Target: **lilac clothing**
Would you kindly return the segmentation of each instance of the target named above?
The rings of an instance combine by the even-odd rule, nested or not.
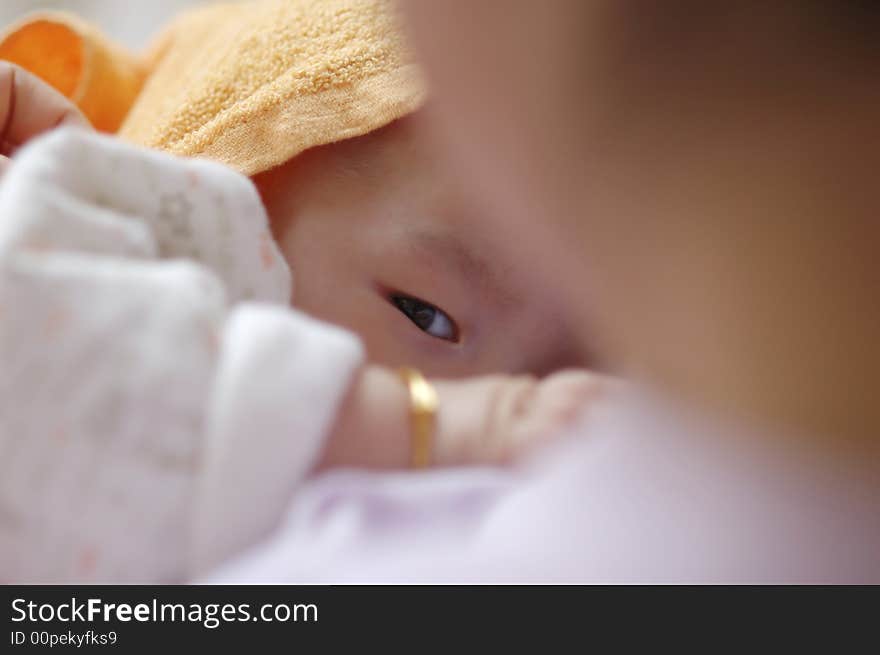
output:
[[[272,537],[226,566],[206,581],[224,583],[558,582],[609,583],[859,583],[880,582],[880,485],[876,478],[840,468],[816,451],[795,457],[791,442],[725,434],[643,400],[632,400],[605,416],[582,424],[571,439],[524,470],[509,472],[467,469],[404,474],[340,472],[323,475],[299,489],[284,522]]]

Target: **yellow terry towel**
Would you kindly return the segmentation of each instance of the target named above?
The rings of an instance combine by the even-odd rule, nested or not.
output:
[[[170,25],[144,57],[133,56],[69,13],[44,13],[30,16],[0,36],[0,59],[8,59],[39,75],[74,101],[99,130],[117,131],[125,140],[183,155],[213,158],[250,176],[280,164],[306,149],[371,132],[417,109],[426,95],[421,75],[404,43],[389,0],[254,0],[246,2],[212,5],[182,15]]]

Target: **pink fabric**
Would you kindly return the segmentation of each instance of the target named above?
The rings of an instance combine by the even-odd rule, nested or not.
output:
[[[842,469],[816,452],[797,455],[779,441],[710,431],[696,419],[686,418],[646,401],[633,399],[597,423],[580,425],[571,439],[522,471],[456,470],[417,474],[333,473],[314,480],[298,491],[285,523],[273,537],[207,579],[211,582],[330,583],[355,582],[581,582],[880,583],[880,487],[874,478]]]

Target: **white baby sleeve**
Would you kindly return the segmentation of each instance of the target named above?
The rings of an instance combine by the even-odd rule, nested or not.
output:
[[[160,152],[136,148],[97,134],[68,128],[54,132],[31,145],[20,157],[9,174],[10,181],[5,184],[6,205],[15,218],[0,221],[0,251],[65,249],[85,253],[131,258],[184,259],[198,262],[219,277],[230,304],[245,300],[289,304],[291,296],[291,273],[270,233],[266,213],[251,181],[229,169],[211,161],[176,158]]]
[[[167,582],[192,576],[194,564],[222,559],[273,527],[288,495],[311,465],[362,354],[357,338],[279,306],[248,304],[229,313],[234,300],[257,298],[287,304],[291,276],[268,234],[264,212],[250,182],[219,166],[135,149],[96,135],[62,131],[40,140],[22,153],[0,186],[0,582]]]
[[[350,380],[364,359],[360,343],[347,332],[280,308],[254,305],[239,308],[226,323],[222,339],[223,355],[216,373],[209,406],[208,435],[196,510],[194,570],[198,574],[204,573],[270,531],[285,511],[294,489],[314,464]]]

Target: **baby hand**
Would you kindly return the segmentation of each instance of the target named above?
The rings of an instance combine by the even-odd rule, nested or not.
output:
[[[517,377],[498,375],[462,380],[434,381],[439,400],[431,457],[432,466],[452,466],[470,464],[503,464],[550,440],[577,418],[602,402],[620,383],[603,376],[577,371],[564,371],[540,380],[528,376]],[[406,388],[397,375],[381,367],[367,366],[357,377],[338,415],[336,424],[328,438],[319,468],[346,466],[364,468],[407,468],[410,464],[412,445],[408,418],[409,400]]]
[[[492,376],[463,381],[445,381],[435,383],[440,401],[434,457],[438,465],[482,464],[505,463],[551,440],[578,418],[604,401],[609,393],[620,383],[604,376],[574,370],[559,372],[541,380],[528,376]]]
[[[14,65],[0,60],[0,131],[0,174],[8,166],[10,157],[29,140],[51,129],[65,125],[89,127],[89,123],[73,103],[53,88],[35,76]]]

